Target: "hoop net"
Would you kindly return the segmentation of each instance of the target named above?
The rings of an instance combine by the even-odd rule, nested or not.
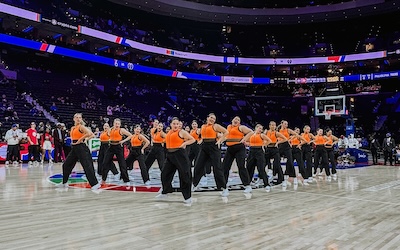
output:
[[[331,120],[332,111],[326,111],[325,113],[324,111],[325,120]]]

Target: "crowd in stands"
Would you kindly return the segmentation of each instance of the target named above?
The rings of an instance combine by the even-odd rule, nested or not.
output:
[[[40,13],[45,17],[52,18],[77,25],[84,25],[143,43],[184,51],[236,56],[271,56],[265,53],[265,48],[278,48],[281,55],[297,56],[302,55],[311,55],[309,51],[324,51],[325,55],[352,53],[355,47],[366,52],[366,45],[373,43],[368,51],[379,50],[384,46],[389,45],[395,48],[395,30],[388,28],[397,26],[392,23],[379,24],[377,19],[366,19],[364,23],[367,28],[356,28],[343,22],[336,25],[342,29],[336,29],[324,28],[316,25],[304,31],[296,26],[283,29],[279,27],[269,27],[270,32],[277,34],[273,37],[278,37],[279,43],[270,41],[266,38],[265,27],[231,27],[229,32],[221,32],[221,25],[198,23],[190,21],[182,22],[159,16],[156,17],[149,13],[142,13],[136,9],[128,11],[125,7],[108,2],[86,1],[71,0],[67,1],[52,1],[52,4],[30,1],[5,0],[5,2],[25,8],[31,9]],[[385,25],[388,33],[386,37],[378,32],[376,34],[367,30],[373,27],[380,27]],[[314,36],[320,29],[324,30],[323,38],[316,40]],[[322,44],[328,49],[324,50],[314,49],[309,48],[316,48]],[[308,5],[318,4],[319,1],[306,1]],[[135,11],[136,15],[131,15],[131,11]],[[342,37],[347,37],[344,44]],[[229,4],[235,5],[234,0]],[[332,1],[321,1],[328,3]],[[278,4],[276,0],[273,5]],[[283,1],[289,3],[294,1]],[[158,23],[153,20],[160,20]],[[297,1],[292,4],[297,5]],[[111,13],[119,13],[117,15]],[[334,52],[331,48],[335,48]],[[261,1],[270,4],[269,2]]]
[[[167,60],[162,56],[156,56],[152,55],[148,56],[139,52],[133,52],[122,59],[131,61],[145,65],[149,65],[158,67],[189,72],[195,72],[207,74],[230,75],[237,75],[261,77],[275,77],[279,76],[292,77],[303,77],[308,75],[312,75],[318,77],[322,77],[329,76],[327,69],[323,68],[314,70],[306,69],[293,69],[282,72],[278,67],[264,67],[232,65],[228,68],[226,65],[210,64],[206,64],[209,66],[204,66],[200,63],[177,59]],[[108,52],[100,52],[96,50],[95,46],[89,46],[90,42],[87,42],[85,45],[79,46],[71,42],[73,39],[66,38],[55,40],[50,36],[46,36],[42,35],[38,32],[23,33],[20,29],[7,27],[6,30],[14,35],[21,36],[31,39],[49,43],[72,47],[74,49],[88,51],[92,53],[101,54],[108,56],[117,58],[119,57],[112,48],[107,50]],[[357,65],[347,65],[343,71],[342,75],[376,72],[388,70],[397,66],[393,63],[388,65],[378,67],[365,65],[361,66]],[[76,84],[91,86],[97,84],[91,79],[77,79]],[[119,22],[113,21],[114,19],[110,18],[104,23],[114,26]],[[43,69],[39,67],[32,67],[32,70],[43,70],[51,72],[51,69]],[[61,10],[69,10],[63,2]],[[382,44],[391,44],[389,40]],[[215,54],[215,51],[204,51]],[[204,40],[210,40],[205,35]],[[59,15],[66,15],[63,11]],[[251,41],[256,41],[260,39],[251,39]],[[255,45],[247,46],[245,47],[255,47]],[[294,39],[286,39],[291,42]],[[90,19],[89,17],[80,21]],[[201,48],[208,47],[201,45]],[[297,95],[296,90],[292,91]],[[302,94],[310,95],[307,92]],[[129,95],[129,89],[126,93]],[[389,35],[385,37],[393,37]],[[117,93],[121,94],[117,89]],[[158,31],[153,34],[158,34]],[[212,37],[215,41],[215,36]],[[353,51],[346,51],[348,53]],[[296,56],[301,55],[297,53]],[[53,3],[57,6],[57,3]]]

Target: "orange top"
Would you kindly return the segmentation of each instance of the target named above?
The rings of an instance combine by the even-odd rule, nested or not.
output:
[[[181,130],[173,131],[171,130],[167,133],[166,138],[166,148],[169,149],[173,149],[178,148],[184,143],[184,139],[179,136],[179,131]]]
[[[261,134],[253,134],[250,138],[250,147],[257,147],[262,146],[264,145],[264,141],[261,137]]]
[[[201,137],[204,139],[216,139],[217,137],[217,133],[214,129],[212,124],[210,125],[203,125],[201,128]]]
[[[271,143],[275,143],[277,142],[276,131],[272,131],[268,130],[266,134],[267,136],[271,141]]]
[[[281,130],[279,132],[285,136],[287,140],[288,138],[289,140],[290,135],[287,128],[283,129],[279,129]]]
[[[321,136],[317,135],[316,137],[315,135],[315,145],[324,145],[326,141],[324,137],[325,136]]]
[[[311,140],[311,138],[310,133],[303,133],[301,134],[302,136],[307,142],[308,144]]]
[[[227,127],[228,133],[228,134],[226,138],[226,145],[229,146],[235,145],[239,143],[242,138],[243,140],[244,134],[239,130],[239,126],[234,126],[230,125]]]
[[[331,136],[327,136],[328,140],[327,141],[327,145],[332,145],[333,143],[333,139],[332,134]]]
[[[154,137],[155,137],[157,132],[157,128],[151,128],[150,131],[150,135],[154,143]]]
[[[154,133],[152,134],[154,144],[155,143],[163,143],[164,141],[164,139],[161,135],[162,132],[160,131],[159,133],[158,130],[154,135]]]
[[[300,140],[296,137],[295,137],[291,139],[291,145],[296,146],[300,144]]]
[[[84,132],[83,134],[80,130],[80,126],[82,125],[79,125],[72,127],[70,134],[72,140],[79,140],[83,135],[84,137]]]
[[[197,141],[201,140],[200,139],[200,138],[197,132],[197,128],[196,130],[194,129],[193,128],[190,132],[190,135]]]
[[[101,142],[105,142],[110,140],[110,137],[107,132],[102,132],[100,136],[100,140]]]
[[[139,137],[139,135],[134,135],[131,139],[131,146],[134,147],[138,147],[142,146],[142,141]]]
[[[120,133],[120,129],[116,129],[114,128],[110,130],[110,140],[115,142],[123,140],[122,139],[122,135]]]

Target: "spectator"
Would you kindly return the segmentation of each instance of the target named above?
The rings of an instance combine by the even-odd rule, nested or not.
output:
[[[5,164],[8,166],[10,161],[13,161],[13,164],[16,165],[21,161],[20,156],[19,143],[22,138],[22,134],[18,132],[18,126],[17,124],[13,124],[11,129],[6,132],[5,139],[7,143],[7,155]]]
[[[29,165],[32,165],[33,162],[36,164],[39,162],[39,143],[38,139],[39,135],[36,129],[36,124],[35,122],[31,122],[30,127],[26,132],[27,134],[27,138],[29,143],[28,150],[28,155]]]
[[[47,153],[49,161],[49,163],[53,163],[53,159],[51,155],[51,151],[53,150],[53,146],[52,145],[53,139],[50,132],[51,130],[50,128],[46,127],[45,133],[41,136],[42,154],[42,158],[41,163],[43,164]]]
[[[388,160],[389,160],[391,166],[393,166],[393,158],[394,152],[396,145],[394,139],[392,138],[390,133],[386,133],[386,138],[384,138],[382,145],[384,156],[384,165],[386,165]]]
[[[380,147],[380,144],[376,138],[375,139],[375,134],[371,136],[370,148],[373,161],[373,163],[375,166],[378,162],[378,151]]]
[[[54,159],[55,163],[60,162],[62,162],[65,158],[64,159],[63,145],[64,147],[65,134],[62,130],[62,124],[57,122],[56,127],[53,131],[52,135],[54,143]]]
[[[54,101],[50,107],[50,110],[53,111],[55,111],[55,113],[58,109]]]

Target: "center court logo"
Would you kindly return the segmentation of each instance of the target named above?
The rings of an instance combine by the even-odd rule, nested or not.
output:
[[[124,184],[120,184],[118,180],[113,181],[108,181],[106,185],[102,185],[101,189],[107,191],[114,191],[137,192],[150,192],[154,193],[159,191],[162,185],[147,186],[141,185],[137,185],[136,186],[134,182],[131,186],[125,186]],[[86,175],[82,172],[73,172],[70,176],[68,183],[70,188],[85,189],[90,189],[91,187],[87,180]],[[61,183],[63,179],[62,174],[56,174],[51,176],[47,179],[50,183],[55,184]]]
[[[113,175],[110,172],[105,185],[102,185],[101,190],[106,191],[114,191],[137,192],[158,192],[161,187],[161,172],[157,169],[150,170],[149,175],[151,183],[151,186],[147,186],[143,183],[140,170],[139,169],[135,169],[129,173],[129,177],[131,181],[129,186],[119,182],[119,180],[115,180]],[[91,187],[87,180],[86,176],[84,172],[73,172],[70,176],[68,183],[70,188],[90,189]],[[199,191],[218,191],[212,174],[207,177],[203,177],[199,186]],[[239,176],[237,173],[231,173],[228,184],[230,190],[242,190],[243,186]],[[53,184],[57,184],[63,182],[63,177],[61,173],[57,173],[47,178],[47,181]],[[179,176],[175,174],[172,184],[174,190],[179,192]],[[258,186],[254,186],[253,188],[258,188]]]

